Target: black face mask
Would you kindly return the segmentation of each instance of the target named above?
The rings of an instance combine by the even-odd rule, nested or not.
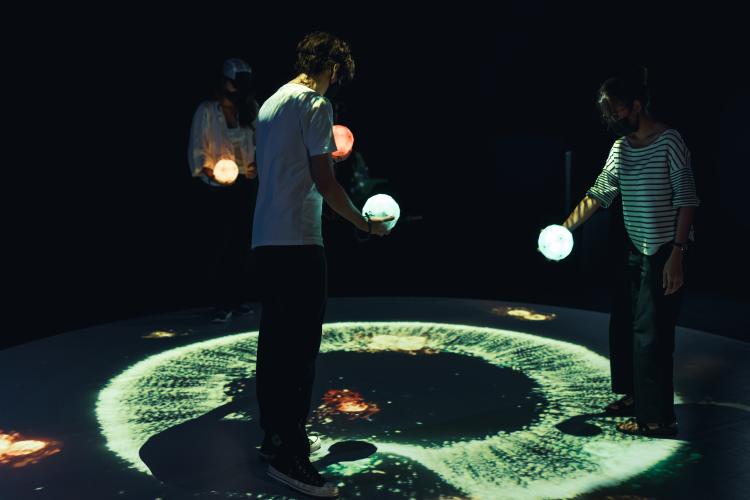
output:
[[[235,90],[236,91],[231,91],[225,88],[224,92],[224,96],[235,105],[242,101],[242,96],[240,92]]]
[[[236,78],[234,80],[230,80],[236,90],[232,91],[225,88],[224,91],[224,95],[232,102],[236,105],[248,100],[253,93],[253,87],[251,75],[248,73],[238,73]]]
[[[335,99],[335,98],[338,94],[341,88],[341,84],[337,81],[338,82],[332,83],[330,84],[325,94],[325,97],[329,99]]]
[[[257,114],[254,102],[254,91],[251,78],[242,73],[232,82],[236,90],[231,91],[225,88],[224,95],[236,108],[238,112],[240,125],[244,127],[250,127]]]
[[[635,124],[631,124],[628,116],[623,118],[619,120],[607,120],[607,125],[608,129],[619,137],[631,135],[637,131],[639,127],[639,116],[637,115]]]

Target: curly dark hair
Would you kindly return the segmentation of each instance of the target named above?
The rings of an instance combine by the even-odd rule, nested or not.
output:
[[[295,66],[296,71],[310,75],[317,75],[329,68],[334,64],[339,64],[338,80],[342,85],[351,82],[355,73],[355,65],[351,53],[349,45],[344,41],[326,32],[315,32],[307,35],[297,44],[297,56]]]

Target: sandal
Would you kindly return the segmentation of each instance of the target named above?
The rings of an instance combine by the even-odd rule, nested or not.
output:
[[[611,415],[619,415],[632,416],[634,412],[635,401],[633,396],[629,395],[626,395],[616,401],[611,403],[604,408],[604,412]]]
[[[616,425],[617,430],[626,434],[650,437],[673,437],[677,435],[678,429],[676,422],[666,423],[648,423],[644,424],[640,423],[635,419],[631,419],[626,422],[622,423]]]

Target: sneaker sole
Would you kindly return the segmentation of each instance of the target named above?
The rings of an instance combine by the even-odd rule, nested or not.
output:
[[[334,487],[333,489],[309,485],[287,476],[270,465],[267,472],[270,477],[285,484],[291,488],[311,496],[323,498],[337,498],[339,494],[338,488]]]

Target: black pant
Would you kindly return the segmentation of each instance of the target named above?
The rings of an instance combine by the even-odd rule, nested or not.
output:
[[[204,223],[208,233],[207,237],[210,247],[208,254],[211,268],[211,293],[210,302],[217,307],[231,309],[246,301],[253,300],[254,264],[251,249],[252,226],[257,189],[257,180],[250,180],[240,175],[236,182],[229,186],[219,187],[204,185],[205,213]]]
[[[315,362],[320,347],[323,321],[327,298],[327,267],[324,249],[319,246],[270,246],[256,248],[255,253],[259,272],[262,307],[256,370],[257,394],[260,411],[260,425],[280,454],[303,454],[309,452],[309,444],[304,426],[310,411],[312,387],[315,375]]]
[[[617,276],[614,305],[610,322],[610,355],[613,392],[634,395],[636,418],[642,422],[671,422],[676,419],[673,404],[673,356],[675,344],[675,327],[682,299],[684,286],[672,295],[664,296],[662,273],[673,247],[667,242],[652,256],[643,255],[628,240],[628,250],[623,253],[624,263],[621,274]]]

